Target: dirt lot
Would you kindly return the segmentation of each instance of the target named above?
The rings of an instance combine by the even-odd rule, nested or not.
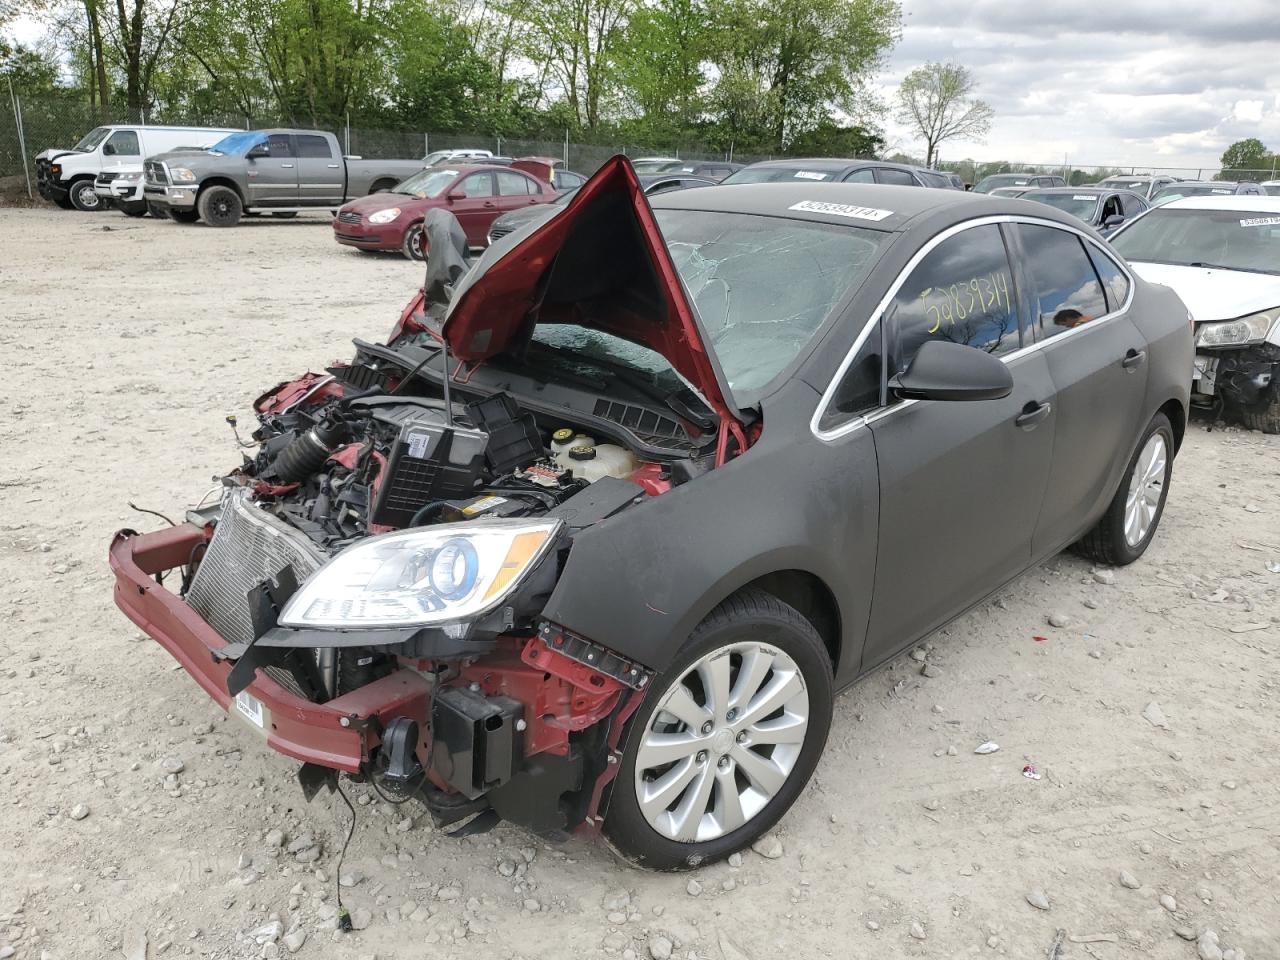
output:
[[[0,604],[6,625],[0,641],[0,958],[233,957],[526,958],[647,956],[725,960],[827,957],[1206,958],[1280,958],[1280,439],[1194,424],[1177,462],[1163,527],[1143,562],[1111,573],[1061,555],[925,643],[931,676],[908,654],[839,698],[830,746],[808,791],[779,827],[777,847],[688,875],[651,875],[620,867],[600,842],[552,847],[512,827],[462,841],[436,834],[421,810],[372,802],[362,786],[343,895],[365,929],[344,936],[333,929],[335,864],[346,810],[325,796],[307,806],[285,761],[216,709],[160,647],[142,638],[114,607],[105,549],[116,528],[154,529],[160,521],[129,511],[127,501],[176,515],[238,460],[225,415],[250,419],[249,400],[276,381],[349,353],[349,338],[384,336],[419,277],[408,261],[338,249],[323,218],[250,222],[232,231],[44,209],[0,213],[0,354],[6,361],[0,429]],[[973,753],[988,738],[999,752]]]

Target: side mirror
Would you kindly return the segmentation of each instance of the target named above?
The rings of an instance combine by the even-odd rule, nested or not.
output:
[[[447,202],[451,203],[451,204],[457,200],[466,199],[468,195],[464,192],[466,191],[458,190],[447,192],[446,198]]]
[[[890,379],[889,387],[898,398],[956,401],[968,401],[998,399],[1008,396],[1013,388],[1012,376],[1004,362],[981,350],[954,342],[931,340],[921,346],[905,371]]]
[[[116,152],[114,146],[108,142],[103,144],[102,151],[103,155],[106,156],[114,155]]]
[[[259,143],[252,147],[246,154],[247,159],[254,160],[252,159],[267,158],[270,156],[269,146],[265,143]]]
[[[1103,227],[1112,227],[1117,226],[1123,223],[1126,218],[1120,214],[1112,214],[1105,218],[1102,224]]]

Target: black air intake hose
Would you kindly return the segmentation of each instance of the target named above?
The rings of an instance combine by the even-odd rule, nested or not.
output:
[[[303,480],[319,470],[332,452],[340,446],[349,435],[345,423],[325,420],[318,423],[310,430],[298,436],[282,450],[273,463],[273,472],[280,481],[287,483]]]

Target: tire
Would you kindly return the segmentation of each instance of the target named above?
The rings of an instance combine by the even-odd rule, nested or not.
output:
[[[59,208],[66,210],[74,209],[73,203],[68,195],[54,195],[52,198],[52,202],[56,204]]]
[[[833,685],[831,662],[821,636],[798,611],[767,593],[749,589],[726,600],[695,629],[667,671],[653,682],[645,701],[632,719],[621,767],[613,784],[604,830],[615,850],[631,863],[651,869],[680,871],[716,861],[747,847],[781,818],[803,791],[825,746],[832,715]],[[737,697],[747,694],[745,702],[761,704],[761,690],[774,687],[787,692],[779,707],[763,715],[748,716],[745,709],[735,722],[730,712]],[[792,728],[786,741],[752,743],[751,733],[764,734],[761,721]],[[743,671],[752,662],[771,664],[753,685]],[[721,677],[725,710],[716,705],[712,682],[700,678]],[[682,721],[666,708],[681,701],[687,717]],[[710,702],[715,720],[698,725]],[[642,808],[640,791],[655,791],[652,800]],[[756,688],[756,697],[737,689],[740,681]],[[668,791],[655,786],[666,779],[673,784]],[[725,803],[730,795],[737,795],[737,804]]]
[[[389,190],[396,185],[397,181],[384,179],[377,181],[371,185],[369,195],[385,192]]]
[[[402,243],[401,252],[407,258],[416,262],[423,262],[427,259],[420,240],[423,230],[423,224],[415,223],[408,228]]]
[[[149,201],[146,204],[147,211],[152,217],[160,220],[171,219],[171,211],[167,206],[163,206]]]
[[[105,205],[101,197],[96,194],[94,187],[94,181],[90,178],[85,178],[73,182],[69,188],[68,197],[73,207],[82,212],[96,212],[102,210]]]
[[[176,222],[189,225],[197,223],[200,219],[200,214],[197,210],[169,209],[168,216]]]
[[[216,184],[205,189],[200,195],[197,205],[200,219],[212,227],[232,227],[239,223],[243,213],[243,205],[238,193],[230,187]]]
[[[1237,412],[1242,425],[1251,430],[1257,430],[1265,434],[1280,434],[1280,380],[1273,379],[1255,404],[1237,407]]]
[[[297,211],[286,211],[284,212],[280,212],[272,213],[271,216],[278,219],[291,219],[297,216]]]
[[[147,206],[143,203],[121,203],[117,204],[118,209],[127,216],[135,218],[139,218],[145,216],[147,212]]]
[[[1168,494],[1174,454],[1174,440],[1172,428],[1164,414],[1157,414],[1146,428],[1131,459],[1110,505],[1094,527],[1073,548],[1081,555],[1096,562],[1116,566],[1128,565],[1142,556],[1156,533]],[[1158,466],[1146,457],[1158,442],[1163,446],[1156,452],[1162,463]],[[1137,497],[1131,506],[1139,512],[1131,512],[1130,495]],[[1141,526],[1141,519],[1149,514],[1145,528]]]

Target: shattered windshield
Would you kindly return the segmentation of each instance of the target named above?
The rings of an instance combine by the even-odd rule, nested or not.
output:
[[[266,134],[260,131],[241,131],[226,136],[208,148],[212,152],[228,156],[234,156],[246,153],[254,146],[260,143],[266,143],[268,138]]]
[[[94,149],[106,138],[110,131],[108,127],[98,127],[86,134],[72,149],[76,151],[86,152]]]
[[[458,169],[428,169],[415,174],[398,184],[391,192],[399,194],[404,194],[423,199],[438,197],[458,176]]]
[[[743,214],[659,209],[655,213],[673,259],[728,382],[739,403],[765,386],[800,353],[844,294],[862,284],[888,234],[853,226],[833,225]]]
[[[1243,210],[1170,209],[1158,208],[1139,218],[1112,238],[1113,245],[1127,260],[1189,266],[1201,266],[1280,275],[1280,215]]]

